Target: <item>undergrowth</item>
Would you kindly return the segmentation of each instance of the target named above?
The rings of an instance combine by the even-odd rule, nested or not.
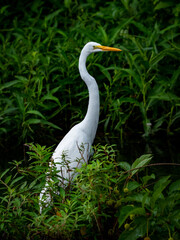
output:
[[[37,145],[29,144],[29,164],[25,167],[22,166],[22,162],[13,162],[11,167],[0,174],[0,189],[1,193],[0,202],[0,231],[1,239],[99,239],[116,239],[123,240],[150,239],[171,239],[178,240],[180,227],[180,180],[172,182],[170,176],[164,176],[159,178],[152,173],[149,166],[152,156],[149,154],[144,155],[135,160],[132,165],[126,162],[116,162],[116,152],[113,147],[107,145],[103,146],[99,145],[94,148],[94,155],[88,164],[84,164],[81,169],[77,169],[78,174],[70,186],[64,189],[59,185],[58,177],[54,174],[50,177],[53,181],[53,191],[51,194],[54,202],[43,208],[42,214],[39,213],[39,195],[45,183],[46,175],[48,168],[47,163],[52,153],[51,148],[47,148]]]

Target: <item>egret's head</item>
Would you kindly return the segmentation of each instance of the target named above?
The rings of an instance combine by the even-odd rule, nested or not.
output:
[[[79,69],[81,77],[87,84],[87,75],[88,76],[90,76],[87,71],[86,66],[86,60],[88,56],[92,53],[96,52],[111,51],[122,51],[121,49],[115,48],[104,46],[101,45],[101,44],[94,42],[88,42],[83,48],[80,55],[79,62]],[[89,77],[88,79],[92,79],[92,77]]]
[[[101,44],[94,42],[89,42],[84,46],[83,50],[84,50],[90,54],[91,53],[95,52],[110,51],[122,51],[121,49],[115,48],[104,46],[101,45]]]

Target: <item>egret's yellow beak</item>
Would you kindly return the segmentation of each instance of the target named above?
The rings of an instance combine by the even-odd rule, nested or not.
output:
[[[120,49],[106,46],[102,46],[100,45],[98,46],[93,47],[96,49],[101,49],[103,51],[123,51]]]

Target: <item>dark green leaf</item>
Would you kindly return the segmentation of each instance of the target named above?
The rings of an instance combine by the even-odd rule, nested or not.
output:
[[[131,205],[126,205],[128,206],[125,206],[121,208],[120,209],[117,216],[118,218],[119,228],[123,225],[128,217],[132,214],[136,214],[143,215],[145,214],[145,210],[144,209],[140,207],[136,207]]]

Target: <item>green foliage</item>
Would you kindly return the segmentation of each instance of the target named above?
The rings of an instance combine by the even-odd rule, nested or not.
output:
[[[14,1],[6,0],[0,7],[0,137],[1,145],[15,146],[33,139],[43,141],[55,138],[55,129],[60,135],[60,130],[65,130],[83,119],[88,100],[87,90],[79,76],[78,69],[78,59],[82,46],[89,41],[95,41],[105,45],[119,47],[123,50],[121,54],[103,53],[90,56],[86,67],[97,80],[101,94],[101,107],[100,126],[107,133],[115,130],[122,138],[126,133],[135,131],[145,136],[164,131],[168,134],[179,132],[180,110],[179,96],[180,86],[178,79],[180,74],[179,61],[179,19],[180,5],[178,1],[159,0],[149,1],[126,0],[116,1],[80,1],[63,0],[43,1],[39,0],[29,1]],[[31,145],[29,153],[29,164],[25,168],[23,162],[13,161],[13,167],[5,170],[0,176],[0,211],[1,215],[0,224],[1,239],[100,239],[107,236],[112,239],[126,240],[143,238],[148,239],[179,239],[180,217],[179,205],[180,201],[180,180],[171,183],[171,176],[165,176],[159,179],[153,174],[145,175],[143,170],[151,159],[150,155],[141,156],[131,165],[126,162],[116,163],[114,150],[108,146],[98,146],[95,150],[94,160],[78,170],[79,174],[70,189],[62,189],[58,184],[58,179],[56,175],[52,176],[54,188],[58,190],[59,196],[53,192],[54,204],[45,209],[40,216],[39,211],[39,194],[45,183],[45,179],[48,168],[47,163],[51,153],[51,148]]]
[[[92,55],[87,66],[89,70],[96,79],[100,87],[101,97],[101,119],[100,123],[106,132],[114,130],[120,133],[121,137],[128,131],[132,132],[134,128],[145,136],[161,131],[165,131],[169,134],[179,131],[180,110],[179,97],[179,76],[180,72],[178,60],[180,55],[178,42],[179,30],[179,1],[124,1],[111,1],[105,3],[99,0],[95,2],[91,1],[84,2],[80,1],[36,1],[19,1],[15,3],[11,1],[6,1],[5,5],[1,4],[0,13],[0,22],[1,26],[0,35],[0,91],[1,95],[0,102],[0,134],[2,140],[5,136],[10,140],[18,136],[18,142],[27,142],[35,138],[53,137],[53,130],[61,129],[65,130],[83,118],[87,107],[88,97],[87,91],[79,76],[77,65],[81,48],[89,41],[96,41],[106,45],[121,47],[123,52],[119,54],[106,53]]]
[[[132,166],[125,162],[121,163],[116,162],[116,153],[113,149],[113,146],[103,146],[99,145],[94,148],[94,155],[89,164],[84,164],[81,169],[77,169],[78,173],[71,186],[64,189],[59,186],[59,180],[54,171],[50,171],[50,176],[53,181],[53,191],[50,192],[53,199],[53,203],[43,208],[42,214],[39,213],[39,195],[45,183],[46,173],[48,171],[47,160],[51,155],[51,148],[47,148],[30,144],[29,147],[29,165],[23,168],[21,162],[13,162],[13,167],[8,169],[0,174],[0,189],[1,193],[0,202],[0,229],[1,239],[103,239],[107,238],[112,239],[127,240],[144,238],[148,236],[152,239],[167,239],[172,236],[174,240],[179,239],[180,220],[180,212],[179,208],[180,200],[180,181],[171,182],[171,176],[165,176],[158,180],[154,174],[146,175],[144,169],[147,168],[151,157],[150,155],[143,155],[134,162]]]

